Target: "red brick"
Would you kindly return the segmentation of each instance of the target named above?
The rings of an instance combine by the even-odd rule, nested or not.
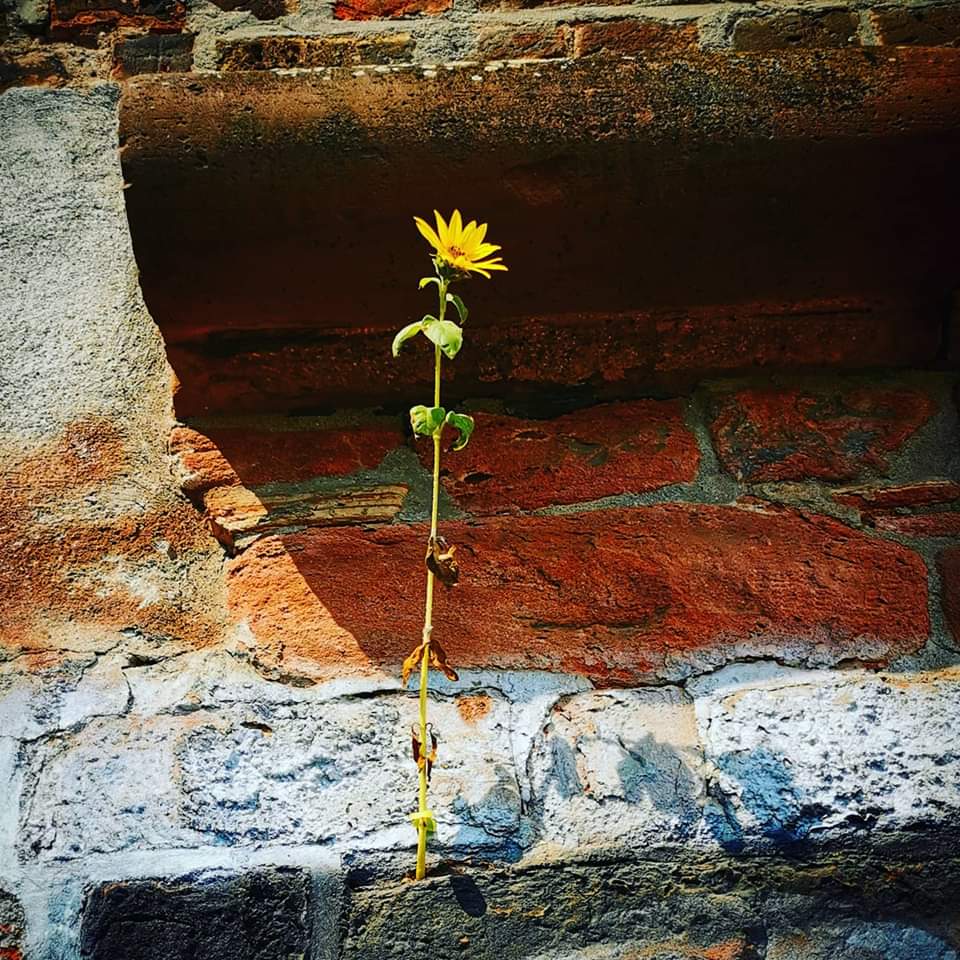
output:
[[[443,376],[461,392],[491,396],[524,383],[560,386],[593,383],[598,391],[637,386],[683,392],[703,377],[766,370],[924,366],[933,360],[940,342],[940,323],[896,306],[852,300],[786,304],[748,304],[651,313],[597,314],[524,319],[523,323],[471,326],[470,341]],[[183,385],[175,398],[179,416],[186,417],[207,413],[265,412],[341,403],[345,394],[355,403],[420,402],[431,386],[428,367],[414,348],[393,359],[388,349],[393,328],[326,338],[322,344],[272,345],[268,330],[257,349],[204,356],[190,345],[188,331],[176,331],[183,348],[172,342],[168,352]]]
[[[807,479],[850,480],[870,471],[885,471],[888,454],[898,449],[933,413],[936,405],[929,395],[918,390],[877,386],[830,390],[825,388],[814,390],[768,388],[747,390],[717,398],[711,431],[720,461],[736,478],[751,482]]]
[[[382,522],[392,519],[399,510],[408,489],[405,485],[365,485],[338,492],[318,492],[307,487],[279,492],[256,488],[275,483],[295,484],[321,477],[343,476],[377,466],[390,451],[399,447],[404,439],[398,425],[394,428],[369,425],[350,429],[272,430],[241,427],[206,427],[209,436],[187,427],[175,427],[170,436],[170,449],[182,463],[181,487],[203,511],[212,533],[229,552],[263,532],[287,527]]]
[[[190,564],[220,559],[221,553],[194,507],[179,498],[162,499],[148,505],[130,502],[129,512],[88,519],[74,519],[68,514],[84,496],[136,471],[141,464],[128,452],[129,441],[108,421],[90,418],[72,424],[63,435],[35,454],[0,473],[0,560],[0,651],[55,650],[87,631],[101,634],[135,625],[144,636],[179,639],[194,648],[215,643],[221,636],[222,623],[210,598],[221,591],[221,585],[190,581]],[[134,568],[150,565],[168,585],[147,603],[137,585],[122,576],[124,563]]]
[[[579,25],[575,28],[574,47],[574,56],[579,57],[602,53],[633,55],[644,54],[672,54],[696,49],[700,40],[696,23],[678,23],[650,20],[622,19],[622,20],[598,21]]]
[[[61,86],[68,81],[68,69],[58,55],[41,50],[33,50],[7,54],[0,49],[0,92],[12,86],[33,86],[38,85]]]
[[[940,46],[960,44],[960,5],[954,3],[919,7],[899,7],[870,11],[870,17],[879,42],[886,45]]]
[[[736,21],[730,45],[736,50],[764,52],[792,48],[835,48],[859,44],[858,33],[859,22],[857,14],[848,10],[812,10],[760,16],[747,16]]]
[[[871,522],[877,529],[918,537],[960,537],[960,512],[935,512],[929,513],[904,515],[894,514],[882,514],[871,517]]]
[[[546,26],[527,26],[519,28],[508,26],[486,27],[479,32],[477,42],[477,57],[483,60],[537,59],[558,58],[568,56],[570,52],[571,32],[567,26],[544,25]]]
[[[447,523],[441,532],[460,549],[461,583],[451,591],[439,591],[435,627],[454,663],[460,666],[558,670],[583,674],[598,682],[631,684],[683,670],[683,657],[701,655],[711,661],[772,651],[794,662],[811,653],[822,663],[854,658],[879,662],[922,646],[928,634],[926,569],[920,556],[900,545],[858,532],[832,519],[788,510],[674,504],[560,516],[493,519],[482,524]],[[283,673],[322,676],[385,667],[393,672],[418,639],[421,630],[425,528],[389,525],[374,529],[348,528],[317,530],[261,540],[228,564],[228,581],[233,617],[250,625],[261,665]]]
[[[246,71],[386,64],[411,59],[415,42],[405,32],[370,35],[346,34],[304,37],[282,35],[217,42],[218,66],[225,71]]]
[[[186,10],[183,0],[52,0],[50,28],[51,35],[55,38],[88,35],[120,27],[148,30],[155,33],[175,33],[184,29]]]
[[[506,416],[477,414],[477,429],[466,449],[444,457],[444,485],[462,507],[478,514],[588,501],[625,492],[642,493],[670,484],[694,481],[699,463],[699,451],[694,437],[685,426],[679,402],[644,400],[638,402],[602,405],[549,420],[524,420]],[[432,447],[426,442],[416,443],[425,467],[432,465]]]
[[[937,565],[941,580],[941,600],[945,617],[956,642],[960,643],[960,545],[943,551],[937,556]]]
[[[357,21],[405,17],[419,14],[436,15],[448,10],[452,5],[452,0],[336,0],[333,11],[335,19]]]
[[[195,491],[236,483],[254,486],[277,482],[300,482],[322,476],[343,476],[377,466],[390,451],[402,445],[403,435],[398,425],[393,428],[385,426],[358,426],[354,428],[290,429],[264,429],[245,427],[204,426],[204,433],[185,427],[175,429],[171,435],[171,450],[179,455],[188,472],[195,477],[186,486]]]
[[[951,502],[960,499],[960,484],[947,480],[932,480],[918,483],[894,486],[849,488],[835,491],[832,498],[839,503],[853,507],[868,513],[902,507],[912,507]]]

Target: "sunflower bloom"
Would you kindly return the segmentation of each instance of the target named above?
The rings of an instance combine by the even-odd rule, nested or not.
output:
[[[489,279],[491,271],[508,269],[502,262],[502,257],[492,257],[501,247],[484,242],[488,224],[477,224],[476,220],[464,225],[459,210],[454,210],[448,224],[438,212],[434,211],[437,227],[436,231],[421,217],[414,218],[418,230],[436,251],[436,258],[456,271],[465,275],[475,272]]]

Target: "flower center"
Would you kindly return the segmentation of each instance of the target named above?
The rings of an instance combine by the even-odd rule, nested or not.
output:
[[[465,255],[464,251],[460,248],[456,246],[449,246],[449,252],[454,259],[461,257]]]

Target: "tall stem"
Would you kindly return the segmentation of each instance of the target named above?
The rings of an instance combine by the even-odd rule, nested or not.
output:
[[[432,571],[427,569],[425,612],[423,634],[423,652],[420,666],[419,715],[420,751],[423,757],[429,752],[427,741],[427,706],[429,663],[429,644],[431,635],[435,577]],[[427,765],[425,761],[419,768],[419,797],[418,844],[415,879],[423,879],[425,875],[427,831],[425,816],[428,810],[428,792]],[[433,435],[434,454],[430,537],[432,541],[437,535],[440,464],[440,431]],[[440,404],[441,351],[439,346],[435,346],[434,395],[433,405],[437,408]],[[446,307],[447,282],[442,280],[439,286],[440,303],[438,319],[443,321]]]

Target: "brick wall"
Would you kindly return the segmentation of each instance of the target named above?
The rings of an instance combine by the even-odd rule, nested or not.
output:
[[[0,489],[5,521],[0,528],[0,959],[193,960],[410,956],[593,960],[628,956],[706,960],[949,960],[958,951],[960,489],[955,238],[958,93],[955,13],[950,5],[477,6],[437,3],[131,3],[20,5],[3,13],[0,112]],[[441,738],[431,797],[439,824],[427,883],[409,884],[414,794],[408,735],[417,704],[397,668],[417,638],[430,474],[404,413],[426,390],[421,354],[389,359],[391,332],[419,304],[412,280],[425,262],[407,218],[433,204],[474,203],[508,249],[511,274],[471,288],[468,342],[443,388],[479,425],[468,449],[445,457],[441,524],[462,558],[461,584],[439,596],[436,628],[462,678],[434,682],[430,712]]]
[[[0,84],[61,84],[103,78],[198,70],[230,72],[417,64],[429,69],[452,60],[480,62],[589,57],[670,57],[706,51],[776,52],[794,50],[884,46],[956,46],[960,37],[960,14],[955,3],[880,4],[854,0],[836,4],[809,3],[615,4],[575,4],[474,0],[197,0],[191,3],[174,0],[55,0],[50,5],[24,0],[6,13],[4,50],[0,62]]]

